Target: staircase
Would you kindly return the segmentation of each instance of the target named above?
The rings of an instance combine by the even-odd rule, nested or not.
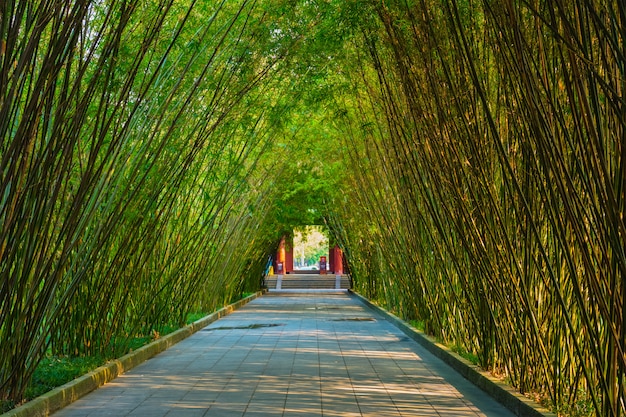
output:
[[[267,276],[265,283],[269,291],[294,290],[346,290],[350,288],[350,280],[348,275],[340,275],[328,274],[324,275],[318,274],[312,274],[297,274],[271,275]]]

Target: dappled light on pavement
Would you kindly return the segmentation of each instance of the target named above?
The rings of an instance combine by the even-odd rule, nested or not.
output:
[[[294,294],[266,295],[213,324],[55,415],[65,417],[112,415],[127,416],[346,416],[510,416],[509,412],[464,379],[383,318],[376,315],[356,299],[345,293],[329,294]]]

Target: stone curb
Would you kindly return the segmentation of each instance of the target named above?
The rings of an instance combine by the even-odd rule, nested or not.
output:
[[[227,306],[184,327],[152,342],[126,355],[111,361],[95,370],[75,379],[40,396],[8,412],[1,415],[1,417],[34,417],[47,416],[75,401],[127,371],[174,345],[215,321],[229,314],[265,293],[265,291],[260,291],[254,294]]]
[[[349,292],[364,304],[392,323],[407,335],[450,366],[464,377],[510,410],[516,415],[522,417],[557,417],[557,415],[548,411],[516,391],[511,387],[503,383],[444,346],[422,332],[416,329],[406,322],[373,303],[369,300],[356,292]]]

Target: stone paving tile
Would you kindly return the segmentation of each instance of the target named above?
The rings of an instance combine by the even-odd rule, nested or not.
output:
[[[257,299],[99,389],[55,414],[59,417],[127,416],[144,417],[178,416],[189,417],[269,416],[296,417],[403,416],[508,417],[512,414],[388,322],[345,293],[290,293],[269,293]]]

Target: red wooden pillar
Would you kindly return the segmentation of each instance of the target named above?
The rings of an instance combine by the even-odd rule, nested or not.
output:
[[[279,244],[274,263],[274,273],[278,275],[293,273],[293,236],[283,236]]]
[[[329,270],[335,274],[339,275],[343,274],[343,254],[341,248],[337,245],[335,245],[329,249]]]
[[[293,233],[283,238],[285,241],[285,273],[288,274],[292,273],[294,269],[293,254],[293,245],[294,247],[293,238]]]
[[[285,272],[285,239],[286,238],[282,237],[279,244],[274,261],[274,273],[277,275],[283,275]]]

